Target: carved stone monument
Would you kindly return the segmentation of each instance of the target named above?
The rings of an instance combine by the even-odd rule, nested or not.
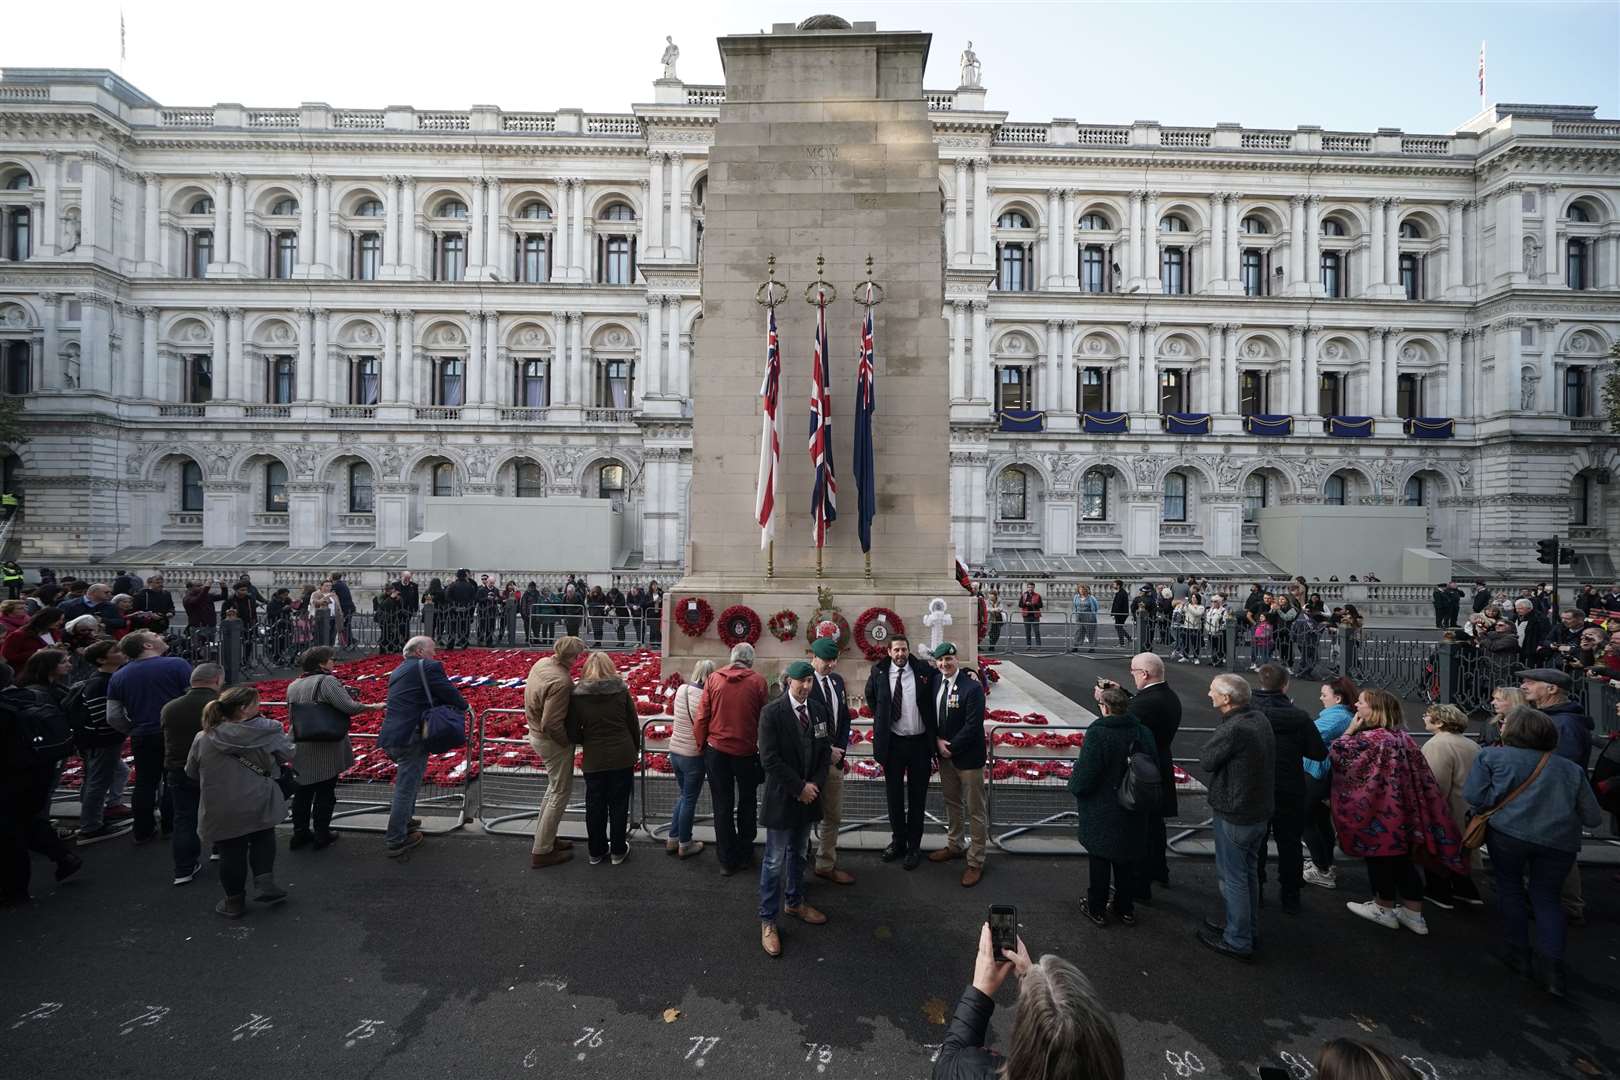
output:
[[[799,25],[777,24],[770,33],[720,38],[727,87],[709,160],[702,286],[703,317],[695,340],[692,381],[694,435],[686,578],[669,590],[664,631],[666,670],[686,671],[695,657],[722,658],[728,650],[712,625],[696,638],[685,635],[673,617],[688,598],[705,599],[717,618],[731,604],[747,605],[766,623],[782,609],[797,615],[800,633],[783,643],[766,630],[755,645],[767,678],[809,651],[805,634],[822,588],[851,627],[871,607],[892,609],[904,621],[914,644],[927,640],[929,599],[945,596],[962,659],[970,665],[976,652],[974,605],[954,579],[949,505],[948,354],[940,249],[939,162],[921,84],[930,37],[822,16]],[[804,300],[804,287],[815,279],[818,254],[839,297],[827,310],[834,459],[837,470],[839,519],[830,527],[819,580],[810,511],[814,472],[806,446],[815,308]],[[754,299],[772,254],[790,300],[777,308],[784,417],[773,575],[753,513],[761,433],[759,392],[765,368],[765,315]],[[870,254],[887,299],[876,311],[876,413],[873,421],[877,502],[868,579],[857,534],[852,442],[861,309],[851,298]],[[868,665],[853,641],[843,654],[843,669],[857,695]]]

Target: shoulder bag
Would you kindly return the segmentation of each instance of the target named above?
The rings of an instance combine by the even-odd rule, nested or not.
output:
[[[350,727],[350,717],[325,701],[316,700],[308,702],[293,703],[289,708],[294,739],[298,742],[336,742],[348,735]]]
[[[419,660],[418,672],[424,692],[429,704],[422,716],[421,733],[427,752],[431,754],[442,753],[462,747],[466,742],[464,715],[451,706],[434,704],[430,687],[425,674],[425,661]]]
[[[1162,780],[1156,754],[1141,749],[1140,741],[1133,737],[1123,774],[1116,795],[1118,804],[1127,811],[1145,811],[1161,804]]]
[[[1468,850],[1478,849],[1485,843],[1487,836],[1487,825],[1489,818],[1513,801],[1518,796],[1539,776],[1551,756],[1552,751],[1546,751],[1542,756],[1536,767],[1527,779],[1513,790],[1500,803],[1488,810],[1474,815],[1469,819],[1462,838],[1463,847]]]

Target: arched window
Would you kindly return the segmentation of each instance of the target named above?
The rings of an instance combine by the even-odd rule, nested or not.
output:
[[[553,216],[549,207],[544,203],[538,200],[532,200],[523,205],[516,216],[522,219],[535,220],[550,220]]]
[[[1348,234],[1344,224],[1336,218],[1323,218],[1321,225],[1321,235],[1331,237],[1342,237]]]
[[[1269,233],[1269,228],[1266,222],[1258,216],[1250,215],[1243,218],[1240,223],[1241,232],[1254,235],[1263,235]],[[1324,232],[1326,232],[1326,222],[1324,222]]]
[[[623,202],[616,202],[606,207],[600,216],[600,220],[628,222],[636,220],[635,212],[631,206]]]
[[[1169,522],[1185,522],[1187,518],[1187,478],[1184,473],[1173,472],[1166,475],[1164,482],[1163,509],[1163,520]]]
[[[298,214],[299,208],[297,200],[289,196],[284,196],[272,204],[269,211],[270,216],[294,216]]]
[[[1017,468],[1008,468],[1003,471],[998,482],[998,519],[1006,521],[1022,521],[1027,520],[1028,475],[1022,470]]]
[[[214,213],[215,207],[214,200],[206,195],[193,200],[187,212],[194,215],[210,215]]]
[[[1190,232],[1187,221],[1179,215],[1166,215],[1160,221],[1160,230],[1166,232]]]
[[[466,204],[457,198],[448,198],[439,203],[434,213],[434,217],[441,218],[465,219],[469,216]]]
[[[202,512],[204,508],[203,475],[200,467],[196,462],[187,460],[180,467],[180,510],[184,512]]]
[[[999,216],[997,223],[997,228],[1020,229],[1027,229],[1031,227],[1029,219],[1023,213],[1016,211],[1008,211]]]
[[[31,184],[31,180],[29,174],[23,171],[19,171],[9,178],[4,189],[11,191],[22,191],[29,190]]]
[[[1258,512],[1267,506],[1269,493],[1267,479],[1263,474],[1253,473],[1245,480],[1243,492],[1243,521],[1252,523],[1257,520]]]
[[[431,477],[431,495],[440,497],[454,495],[454,466],[448,462],[441,462],[433,465]]]
[[[287,487],[288,475],[286,466],[278,461],[272,461],[265,466],[265,488],[264,511],[268,513],[286,513],[288,509],[288,496]]]
[[[601,467],[599,478],[599,497],[606,499],[622,499],[626,486],[626,477],[624,465],[609,462]]]
[[[1406,220],[1401,223],[1399,230],[1399,237],[1402,239],[1423,239],[1424,235],[1421,226],[1413,220]]]
[[[1325,504],[1342,506],[1346,504],[1346,482],[1343,474],[1335,473],[1328,477],[1324,486],[1324,500]]]
[[[529,460],[519,460],[515,466],[515,495],[519,498],[536,498],[543,497],[545,493],[544,472],[539,464]]]
[[[380,217],[384,215],[385,209],[383,204],[380,200],[373,198],[367,198],[359,203],[355,211],[355,216],[370,217]]]
[[[1592,219],[1590,214],[1584,206],[1578,203],[1573,203],[1567,208],[1566,217],[1569,222],[1576,223],[1590,223]]]
[[[1113,228],[1105,215],[1097,212],[1092,212],[1084,215],[1079,219],[1078,226],[1079,230],[1096,231],[1106,231]]]
[[[1091,469],[1084,475],[1082,483],[1082,519],[1090,521],[1103,521],[1107,518],[1108,484],[1107,471],[1100,469]]]
[[[354,462],[348,468],[348,509],[350,513],[373,513],[375,506],[374,494],[375,490],[373,469],[369,464],[364,462]]]
[[[1425,506],[1424,482],[1421,476],[1414,475],[1406,481],[1403,493],[1403,504],[1407,506]]]

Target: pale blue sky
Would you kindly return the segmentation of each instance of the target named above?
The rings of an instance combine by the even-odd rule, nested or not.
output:
[[[454,109],[477,103],[516,109],[619,111],[650,98],[665,33],[683,49],[678,73],[688,82],[721,82],[715,37],[803,18],[818,8],[892,29],[923,29],[935,34],[927,87],[953,88],[959,51],[970,37],[983,63],[989,106],[1031,123],[1062,115],[1090,123],[1152,119],[1168,124],[1316,125],[1348,131],[1398,126],[1409,132],[1447,132],[1478,112],[1476,72],[1480,41],[1488,41],[1488,100],[1596,105],[1603,116],[1620,116],[1620,3],[1226,3],[899,2],[856,4],[718,2],[695,4],[642,1],[453,4],[437,0],[279,0],[274,4],[200,4],[187,0],[81,0],[71,3],[11,5],[0,50],[0,66],[118,66],[118,19],[121,6],[128,22],[127,79],[167,105],[205,105],[227,100],[261,108],[315,100],[352,108],[399,104]]]

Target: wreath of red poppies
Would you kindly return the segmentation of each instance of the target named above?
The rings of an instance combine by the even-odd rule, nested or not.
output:
[[[773,637],[782,642],[792,641],[797,635],[799,628],[799,617],[790,610],[785,609],[772,615],[767,625]]]
[[[758,641],[761,634],[761,620],[755,611],[744,605],[733,605],[722,611],[716,631],[723,643],[729,647],[745,642],[751,645]]]
[[[848,646],[852,633],[847,619],[836,609],[830,610],[819,610],[813,614],[807,625],[805,636],[808,644],[813,645],[816,640],[825,637],[835,640],[840,653]]]
[[[686,636],[693,638],[700,637],[706,630],[713,619],[713,610],[711,605],[700,597],[688,597],[677,601],[674,612],[675,623]]]
[[[853,628],[854,641],[868,660],[876,661],[886,654],[891,640],[896,635],[904,636],[906,632],[903,621],[893,610],[881,607],[872,607],[861,613]]]

